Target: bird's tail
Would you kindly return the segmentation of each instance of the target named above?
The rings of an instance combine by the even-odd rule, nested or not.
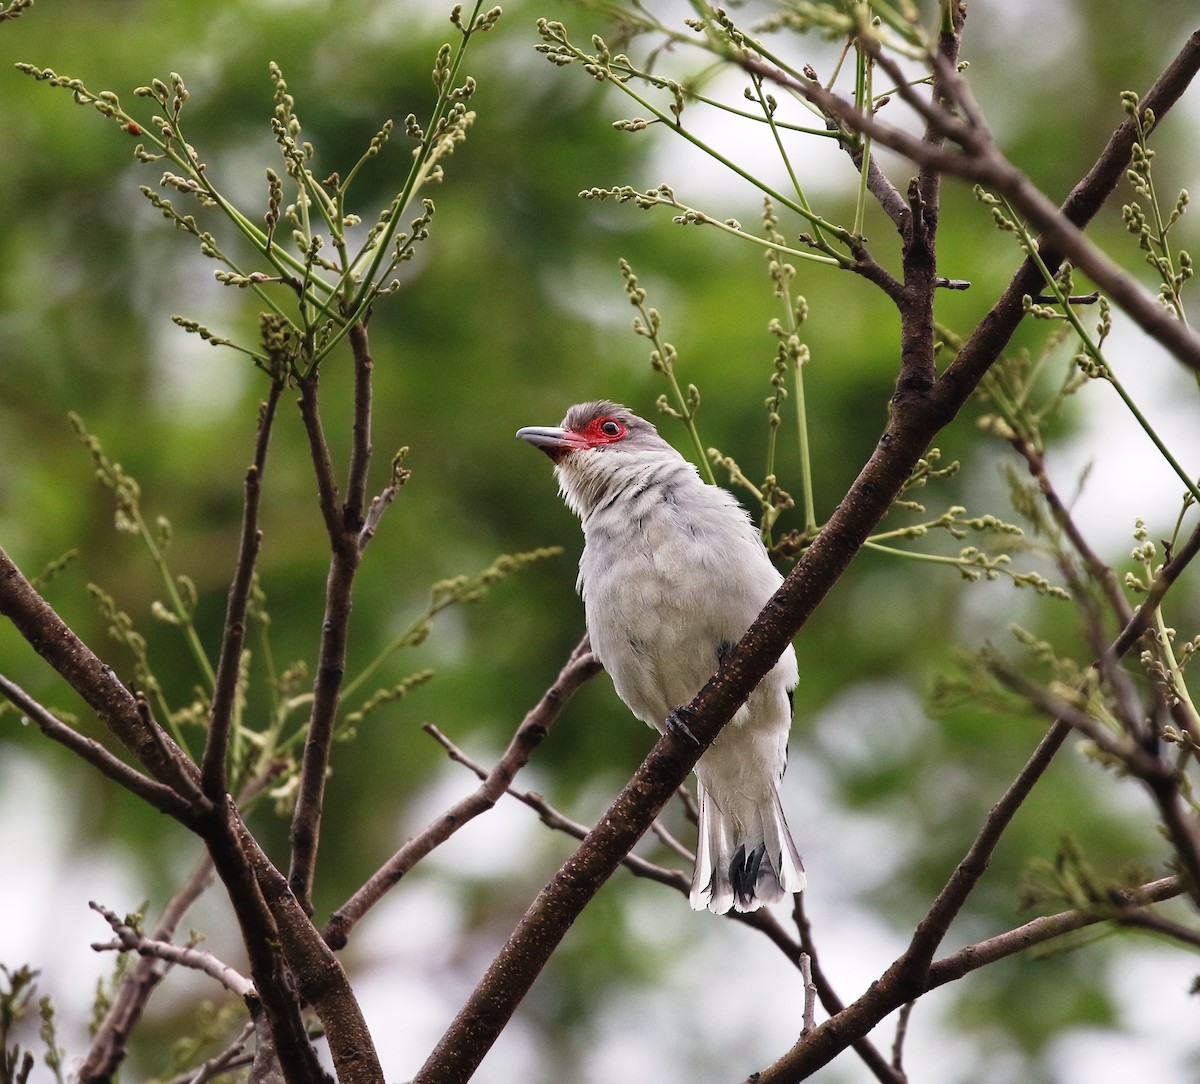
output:
[[[723,810],[702,783],[698,786],[699,828],[695,867],[690,894],[691,908],[723,914],[731,909],[746,913],[802,890],[806,880],[802,861],[789,832],[777,792],[773,790],[760,801],[748,803],[740,808]]]

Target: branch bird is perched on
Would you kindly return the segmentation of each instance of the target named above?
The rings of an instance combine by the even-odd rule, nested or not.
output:
[[[694,466],[657,434],[655,427],[618,404],[602,401],[572,406],[560,427],[527,427],[515,434],[551,457],[566,505],[581,518],[585,539],[578,580],[592,647],[611,676],[618,695],[638,718],[662,732],[680,722],[675,709],[690,702],[752,623],[781,582],[747,513],[725,489],[704,483]],[[804,888],[803,866],[785,822],[778,791],[785,767],[798,665],[791,645],[698,761],[699,834],[690,900],[693,909],[751,911]]]

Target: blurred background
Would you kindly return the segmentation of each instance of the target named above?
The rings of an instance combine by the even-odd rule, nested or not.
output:
[[[777,309],[761,251],[710,230],[672,225],[669,213],[578,199],[591,186],[671,184],[681,202],[755,226],[760,195],[657,126],[631,135],[610,125],[639,111],[615,91],[535,54],[537,16],[563,20],[579,44],[606,27],[601,4],[511,0],[497,29],[471,43],[477,123],[447,166],[430,239],[371,324],[377,396],[373,490],[384,486],[392,452],[408,445],[412,479],[386,517],[356,583],[350,674],[423,610],[433,581],[482,569],[498,554],[557,544],[565,552],[499,585],[485,602],[441,614],[427,643],[388,662],[378,685],[431,666],[437,677],[373,717],[336,752],[318,873],[317,915],[330,913],[406,838],[475,784],[419,728],[431,721],[486,765],[554,677],[583,630],[574,588],[579,526],[557,498],[549,463],[512,436],[522,424],[555,424],[572,402],[608,396],[653,419],[663,379],[651,370],[617,266],[628,258],[680,355],[678,376],[701,389],[700,435],[761,477]],[[254,216],[266,208],[265,168],[277,167],[268,61],[282,66],[321,175],[351,166],[385,118],[429,111],[433,53],[450,36],[449,5],[415,0],[241,0],[196,6],[148,0],[46,0],[0,31],[0,543],[30,576],[72,548],[80,554],[47,588],[57,610],[125,676],[132,668],[86,591],[98,583],[150,638],[150,659],[174,703],[185,704],[198,678],[180,637],[149,615],[162,587],[136,538],[114,531],[112,502],[66,420],[72,409],[141,486],[144,514],[172,522],[171,566],[197,583],[200,634],[212,652],[219,637],[263,375],[235,352],[212,348],[170,323],[175,312],[246,342],[256,338],[253,297],[213,282],[213,267],[136,192],[161,170],[132,161],[132,138],[12,66],[25,60],[118,93],[127,111],[149,118],[133,88],[178,71],[188,84],[187,133],[219,183]],[[1002,583],[965,584],[956,570],[864,553],[796,640],[803,679],[783,801],[810,874],[806,903],[826,971],[847,1001],[888,966],[1045,726],[1036,718],[986,715],[970,704],[932,713],[928,694],[962,651],[1007,644],[1010,620],[1071,645],[1075,612]],[[740,1080],[795,1041],[803,998],[799,975],[753,930],[688,910],[684,898],[621,871],[582,917],[481,1071],[493,1083]],[[1010,959],[922,1000],[912,1017],[905,1064],[924,1082],[1192,1081],[1200,1074],[1192,957],[1128,933]],[[8,713],[0,722],[0,963],[38,967],[70,1056],[83,1052],[96,983],[114,964],[88,947],[108,934],[86,901],[154,916],[198,856],[187,834],[116,790]],[[574,846],[508,801],[442,846],[368,917],[345,952],[391,1080],[411,1076],[534,894]],[[1004,150],[1057,202],[1086,170],[1121,117],[1120,90],[1145,90],[1192,29],[1193,3],[1057,0],[972,6],[963,51],[972,85]],[[809,300],[807,386],[818,518],[831,512],[883,430],[897,366],[898,322],[887,299],[859,278],[801,263],[794,288]],[[1137,863],[1159,876],[1165,854],[1143,795],[1066,751],[1014,823],[946,950],[1018,925],[1018,883],[1030,858],[1050,859],[1069,834],[1105,876]],[[1075,508],[1097,545],[1124,569],[1136,514],[1158,539],[1172,532],[1181,488],[1106,388],[1092,385],[1073,403],[1050,459],[1064,494],[1090,469]],[[327,559],[300,419],[286,397],[268,465],[261,571],[278,667],[315,657]],[[580,691],[521,780],[582,822],[598,816],[652,743],[601,676]],[[939,270],[973,286],[939,298],[938,320],[965,336],[1008,281],[1019,255],[963,184],[946,185]],[[1110,355],[1183,463],[1200,460],[1195,383],[1118,320]],[[1012,519],[1000,468],[1011,453],[976,430],[972,407],[937,442],[964,470],[920,494],[934,516],[953,503]],[[220,991],[190,975],[171,975],[153,1004],[127,1078],[155,1077]],[[827,219],[849,221],[856,177],[830,140],[796,150],[805,192]],[[8,627],[0,628],[0,669],[102,741],[105,733]],[[1162,124],[1154,170],[1168,199],[1200,169],[1194,93]],[[352,203],[368,222],[387,204],[409,165],[407,141],[397,135],[357,182]],[[696,127],[729,155],[784,183],[753,132],[695,111]],[[323,371],[326,427],[344,470],[349,375],[345,356]],[[215,892],[187,920],[217,954],[242,964],[228,914]],[[1108,250],[1150,280],[1121,224],[1119,196],[1095,229]],[[828,75],[839,46],[814,36],[787,42],[788,55]],[[899,267],[895,229],[870,207],[865,230],[878,261]],[[777,466],[783,487],[800,494],[795,432],[787,410]],[[263,807],[253,825],[283,862],[287,823]],[[1195,633],[1196,590],[1178,599],[1171,619]],[[869,1079],[847,1054],[821,1080]],[[1046,327],[1024,327],[1013,349],[1038,350]],[[666,56],[672,71],[698,70],[702,57]],[[676,25],[690,8],[668,2],[653,8]],[[687,453],[681,427],[662,418],[661,431]],[[742,93],[736,78],[711,88],[732,102]],[[901,189],[912,171],[883,157]]]

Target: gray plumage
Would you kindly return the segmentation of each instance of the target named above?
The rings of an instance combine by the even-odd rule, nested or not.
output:
[[[782,581],[746,512],[727,490],[706,484],[693,466],[656,433],[654,426],[615,403],[601,401],[572,406],[560,427],[529,427],[516,434],[550,455],[565,503],[580,517],[585,539],[578,580],[593,650],[609,672],[617,692],[635,716],[662,732],[673,710],[688,703],[716,670],[722,656],[745,632]],[[803,866],[785,821],[777,789],[785,768],[797,664],[791,645],[697,763],[699,834],[690,900],[693,909],[751,911],[804,888]]]

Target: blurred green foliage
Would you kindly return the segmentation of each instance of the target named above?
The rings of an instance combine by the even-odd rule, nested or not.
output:
[[[555,499],[548,464],[510,438],[519,425],[554,423],[572,402],[605,395],[650,416],[663,386],[634,333],[617,259],[628,258],[679,351],[678,376],[701,389],[700,434],[754,474],[761,471],[775,342],[766,325],[778,312],[762,252],[701,228],[673,226],[667,213],[578,200],[592,185],[686,183],[693,167],[662,128],[627,134],[610,127],[627,106],[576,70],[557,71],[533,53],[535,16],[562,18],[579,41],[604,28],[602,6],[513,0],[496,30],[471,47],[478,119],[434,195],[438,213],[404,290],[379,306],[371,326],[376,378],[375,489],[385,484],[391,453],[407,445],[412,476],[371,545],[355,591],[349,675],[425,608],[431,582],[484,568],[498,554],[557,544],[565,553],[503,582],[484,603],[440,615],[428,640],[385,665],[380,685],[432,667],[437,677],[371,716],[335,754],[317,885],[318,914],[336,907],[419,824],[445,756],[418,728],[429,719],[470,750],[497,750],[549,683],[583,630],[573,586],[579,527]],[[172,523],[171,564],[198,587],[197,628],[211,652],[219,638],[263,376],[241,356],[204,345],[169,322],[173,312],[252,341],[257,314],[251,297],[213,284],[210,265],[136,193],[158,179],[113,126],[11,68],[16,60],[45,65],[132,100],[133,87],[178,70],[190,87],[190,137],[244,208],[266,208],[265,168],[276,165],[267,62],[281,65],[322,171],[348,168],[384,120],[428,107],[432,55],[449,33],[440,4],[388,0],[171,4],[156,0],[46,0],[0,31],[0,343],[0,542],[31,575],[74,547],[80,553],[46,587],[51,603],[125,676],[134,660],[111,644],[85,585],[98,583],[149,637],[152,665],[177,706],[198,680],[180,634],[149,615],[161,587],[135,537],[113,530],[113,506],[66,420],[73,410],[141,486],[144,513]],[[899,936],[909,931],[1042,731],[1039,720],[987,714],[969,700],[912,720],[918,737],[871,751],[890,707],[879,697],[844,731],[813,729],[822,712],[855,689],[907,687],[923,696],[959,649],[1002,637],[1006,615],[1069,642],[1074,618],[1066,604],[1026,598],[1005,583],[964,584],[956,572],[864,553],[797,640],[803,682],[792,752],[831,803],[819,823],[866,812],[918,836],[890,878],[856,902]],[[1145,88],[1180,41],[1190,5],[1065,0],[1020,14],[982,5],[968,19],[969,78],[1007,153],[1056,199],[1066,193],[1122,118],[1118,92]],[[794,288],[809,300],[807,385],[818,519],[828,515],[884,427],[899,352],[896,313],[876,289],[849,274],[801,265]],[[963,921],[970,937],[1016,924],[1016,887],[1029,856],[1049,857],[1069,832],[1102,870],[1161,859],[1151,824],[1092,767],[1065,756],[1023,809]],[[1064,1026],[1112,1024],[1115,1012],[1103,974],[1107,944],[1045,962],[1014,958],[962,983],[952,1020],[983,1058],[998,1045],[1027,1081],[1053,1079],[1047,1052]],[[299,416],[286,401],[267,467],[261,567],[277,667],[314,659],[327,558]],[[629,984],[652,985],[668,962],[622,930],[623,899],[649,891],[620,875],[585,915],[528,1008],[550,1066],[590,1039],[589,1012]],[[651,742],[600,678],[581,692],[536,758],[537,786],[577,819],[596,815]],[[64,787],[87,797],[78,848],[120,840],[142,863],[136,894],[161,905],[179,871],[180,829],[138,807],[8,716],[0,717],[0,754],[18,744],[48,761]],[[989,308],[1018,259],[964,185],[947,184],[942,212],[941,271],[973,286],[939,298],[938,319],[961,335]],[[509,879],[457,879],[473,939],[494,946],[571,844],[548,833],[533,855],[514,855]],[[1011,517],[994,464],[1007,454],[963,418],[939,445],[967,468],[921,493],[933,515],[954,503]],[[105,736],[8,627],[0,627],[0,666],[44,702],[78,713],[87,734]],[[408,165],[406,143],[396,136],[357,183],[365,219],[386,204]],[[716,215],[758,221],[759,196],[697,173],[686,198]],[[1176,188],[1198,167],[1187,118],[1170,117],[1157,167]],[[827,218],[851,214],[854,177],[848,161],[808,180]],[[334,359],[322,373],[326,419],[347,417],[348,371]],[[865,230],[881,263],[898,266],[891,224],[874,212]],[[1136,268],[1140,259],[1122,235],[1117,200],[1097,229]],[[276,855],[285,854],[286,823],[261,809],[254,824]],[[780,482],[790,489],[798,469],[793,430],[780,434]],[[666,891],[655,904],[683,924],[707,922]],[[755,935],[730,923],[718,932],[726,956]],[[796,836],[806,846],[804,794],[788,793]],[[344,464],[348,427],[329,423],[331,443]],[[805,40],[817,65],[829,65],[833,46]],[[1045,328],[1027,326],[1015,346],[1036,349]],[[819,864],[809,862],[813,898],[830,882]],[[414,877],[457,878],[452,861]],[[746,1070],[778,1051],[744,1050]],[[663,432],[685,449],[683,430],[664,418]],[[8,875],[0,895],[23,891]],[[886,162],[902,188],[906,168]],[[803,526],[794,510],[779,527]]]

